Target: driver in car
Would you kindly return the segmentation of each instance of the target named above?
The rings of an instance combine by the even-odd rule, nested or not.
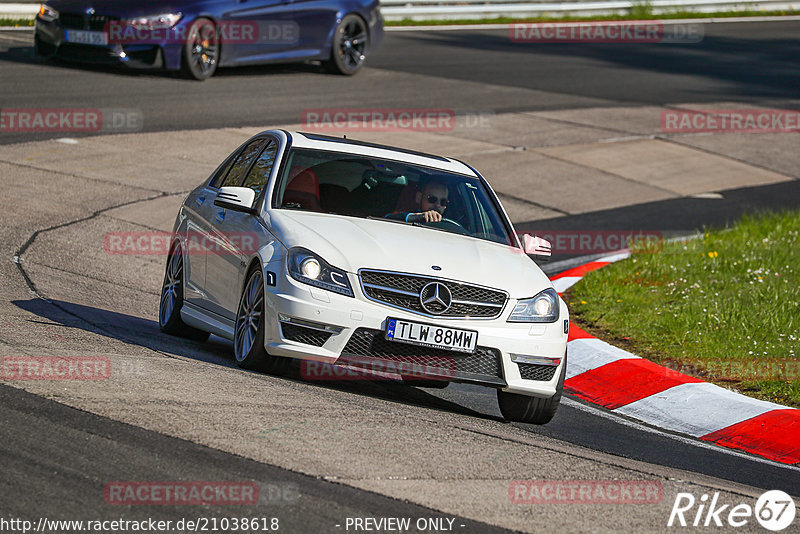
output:
[[[401,220],[408,222],[438,222],[442,220],[444,212],[449,202],[448,197],[448,190],[446,185],[439,182],[432,181],[425,184],[420,191],[416,193],[417,212],[394,212],[386,216],[386,218]]]

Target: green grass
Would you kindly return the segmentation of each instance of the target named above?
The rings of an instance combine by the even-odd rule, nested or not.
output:
[[[800,10],[768,11],[749,10],[708,13],[701,13],[690,11],[675,10],[667,13],[653,14],[649,2],[643,2],[636,5],[626,14],[610,15],[601,15],[581,17],[569,16],[542,16],[521,18],[505,17],[482,19],[434,20],[422,21],[407,19],[384,22],[386,26],[420,26],[500,24],[550,22],[574,22],[620,20],[658,20],[675,19],[708,18],[746,17],[757,16],[783,16],[800,15]]]
[[[697,238],[675,243],[635,247],[631,258],[605,267],[586,276],[565,295],[576,323],[610,342],[673,369],[727,386],[752,396],[800,407],[800,226],[800,211],[747,216],[729,229],[704,233]]]
[[[643,2],[637,2],[633,4],[629,11],[630,16],[635,19],[652,19],[654,15],[653,14],[652,5],[650,0],[646,0]]]
[[[0,27],[24,26],[25,27],[33,27],[34,23],[34,19],[10,19],[0,18]]]

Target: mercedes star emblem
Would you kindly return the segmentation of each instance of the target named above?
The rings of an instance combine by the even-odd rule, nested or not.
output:
[[[420,302],[423,309],[429,313],[438,315],[447,311],[450,307],[452,303],[452,295],[449,289],[443,284],[439,282],[430,282],[424,286],[420,292]]]

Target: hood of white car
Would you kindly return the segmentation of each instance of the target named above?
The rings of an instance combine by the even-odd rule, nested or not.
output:
[[[287,247],[303,247],[317,254],[332,265],[352,273],[364,268],[419,274],[472,283],[507,291],[512,298],[530,297],[552,285],[539,267],[519,249],[513,247],[433,229],[384,221],[309,212],[279,210],[270,212],[266,218],[268,224]]]

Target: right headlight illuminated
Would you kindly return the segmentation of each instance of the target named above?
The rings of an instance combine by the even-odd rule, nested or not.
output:
[[[300,282],[348,296],[353,297],[354,295],[345,271],[332,266],[315,254],[305,249],[299,248],[294,248],[289,251],[287,264],[289,273],[294,279]]]
[[[559,300],[557,292],[553,288],[549,288],[542,291],[532,298],[518,301],[507,322],[524,322],[549,323],[557,321],[559,317]]]
[[[39,9],[38,16],[42,21],[51,22],[55,20],[59,17],[59,13],[51,7],[45,4],[41,4]]]
[[[149,30],[166,29],[172,28],[181,19],[182,15],[179,11],[178,13],[172,13],[134,18],[127,21],[127,24],[135,28],[140,28]]]

